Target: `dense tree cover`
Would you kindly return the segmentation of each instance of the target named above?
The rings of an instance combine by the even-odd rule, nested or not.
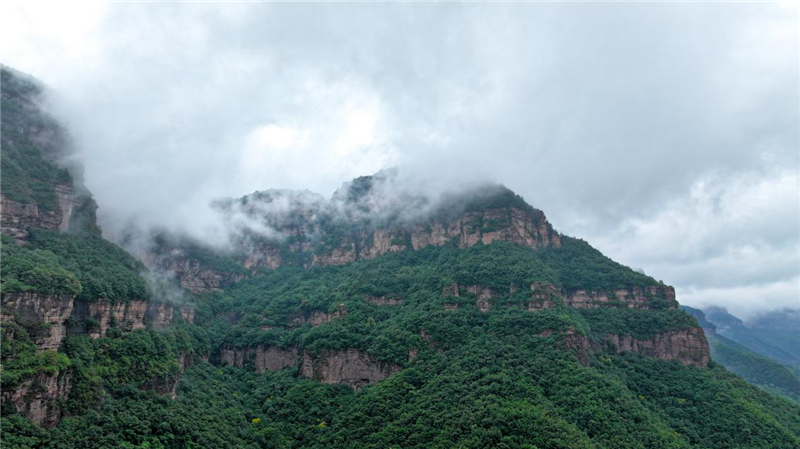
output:
[[[293,369],[259,375],[236,368],[199,363],[190,367],[180,383],[176,400],[124,385],[111,391],[96,407],[64,420],[48,433],[19,418],[4,417],[4,442],[28,440],[27,446],[62,448],[138,447],[310,447],[329,448],[334,447],[597,448],[673,448],[688,447],[725,448],[738,447],[793,448],[800,444],[800,407],[755,389],[717,366],[704,370],[633,356],[603,356],[593,366],[585,367],[561,348],[556,338],[525,334],[512,337],[485,334],[451,351],[426,353],[407,368],[383,382],[354,392],[341,385],[327,385],[296,377]]]
[[[605,362],[598,366],[599,371],[619,378],[640,400],[659,415],[693,445],[710,448],[746,447],[751,448],[800,448],[800,408],[789,400],[771,395],[751,385],[712,362],[708,369],[702,370],[689,369],[676,365],[629,354],[627,356],[607,357]]]
[[[34,248],[30,245],[21,245],[8,236],[3,235],[0,250],[2,257],[0,268],[2,279],[2,293],[33,291],[46,294],[62,295],[60,294],[75,295],[81,293],[82,287],[75,274],[65,269],[59,262],[58,256],[52,251]]]
[[[54,138],[59,127],[53,120],[27,104],[42,92],[32,79],[13,73],[4,67],[0,71],[2,78],[3,91],[0,109],[2,116],[2,127],[0,134],[0,175],[0,186],[3,196],[20,203],[35,204],[43,210],[58,210],[58,199],[54,189],[54,185],[72,185],[72,179],[68,171],[46,160],[41,151],[31,139],[31,129],[36,129],[39,135],[45,135],[49,138]]]
[[[3,259],[4,271],[6,264],[25,267],[37,264],[39,260],[45,257],[56,265],[42,265],[45,267],[60,266],[81,283],[77,298],[83,300],[93,300],[99,298],[107,298],[113,300],[148,299],[150,295],[145,281],[140,274],[147,270],[141,263],[119,247],[97,235],[86,233],[70,234],[44,230],[31,230],[25,250],[17,249],[9,253],[10,257]],[[43,274],[30,282],[36,282],[46,289],[63,289],[59,278],[50,279]]]
[[[611,334],[624,335],[630,335],[638,339],[648,339],[659,333],[669,330],[676,330],[697,327],[697,323],[694,317],[678,309],[657,310],[619,309],[600,308],[596,309],[584,309],[579,312],[589,325],[592,332],[599,335]]]
[[[69,359],[73,370],[73,384],[69,399],[66,404],[66,412],[77,413],[90,408],[102,400],[103,394],[114,393],[117,389],[144,388],[168,393],[170,383],[176,381],[180,373],[179,358],[184,357],[198,357],[210,353],[212,338],[206,330],[196,326],[179,325],[162,332],[150,330],[138,330],[125,335],[112,329],[108,332],[109,338],[93,339],[85,335],[69,336],[61,349]]]
[[[711,353],[714,360],[732,372],[740,376],[744,379],[769,391],[786,397],[800,403],[800,371],[780,364],[766,357],[760,355],[733,341],[718,335],[708,336]]]
[[[70,366],[70,360],[66,355],[52,350],[40,351],[31,338],[30,332],[42,331],[47,329],[37,329],[35,325],[28,329],[16,323],[2,323],[2,342],[0,372],[0,379],[3,391],[14,387],[24,380],[29,379],[38,374],[54,374],[64,370]]]
[[[561,236],[561,248],[547,249],[536,252],[542,261],[559,272],[561,284],[566,289],[572,291],[579,289],[610,291],[617,288],[653,285],[660,285],[653,278],[633,270],[610,259],[581,239],[565,236]]]
[[[534,250],[504,241],[462,249],[449,245],[387,254],[375,260],[366,260],[339,267],[315,267],[305,270],[298,267],[286,266],[235,284],[225,294],[214,297],[215,311],[235,318],[237,323],[226,335],[226,342],[235,346],[276,345],[283,347],[300,346],[314,353],[330,349],[358,348],[369,352],[383,360],[403,365],[409,347],[425,347],[419,334],[422,329],[443,348],[461,344],[473,337],[473,328],[487,325],[500,316],[484,314],[476,307],[474,295],[467,293],[466,286],[476,285],[493,290],[492,307],[502,312],[504,319],[530,317],[530,313],[515,315],[521,305],[530,301],[530,284],[540,281],[561,285],[567,283],[572,271],[568,255],[553,257],[550,252],[574,252],[574,247]],[[663,330],[697,325],[694,319],[679,310],[642,311],[638,310],[590,310],[585,315],[561,306],[536,315],[540,321],[549,321],[553,329],[584,329],[588,322],[597,334],[622,333],[648,337]],[[611,289],[635,285],[657,285],[656,281],[620,265],[607,263],[607,259],[598,253],[599,257],[585,256],[584,263],[595,266],[595,285]],[[300,325],[315,312],[337,313],[340,309],[347,313],[327,325],[313,328]],[[389,307],[369,305],[364,299],[380,296],[402,297],[402,305]],[[452,296],[449,291],[453,284],[462,286],[459,297]],[[444,303],[459,304],[459,310],[444,310]]]
[[[753,336],[745,341],[758,343],[754,347],[765,350],[766,354],[757,352],[722,335],[718,334],[716,325],[707,319],[705,313],[701,310],[686,306],[680,307],[695,317],[701,327],[705,329],[711,352],[712,358],[718,363],[749,382],[775,394],[786,397],[800,403],[800,371],[793,366],[792,354],[783,348],[791,349],[790,345],[770,345]],[[716,311],[717,319],[721,318],[722,328],[729,330],[731,322],[736,327],[744,328],[733,335],[750,334],[741,321],[729,314]],[[785,365],[771,358],[777,355],[776,359],[789,363]],[[779,330],[778,334],[784,333]]]
[[[236,447],[317,448],[354,447],[574,448],[795,447],[800,443],[800,406],[755,389],[716,365],[706,370],[629,355],[588,354],[570,343],[571,336],[597,340],[607,333],[622,333],[645,339],[660,331],[696,326],[696,320],[681,310],[631,310],[612,303],[604,309],[575,310],[558,303],[554,308],[531,312],[519,306],[530,300],[530,283],[544,280],[566,289],[576,272],[595,289],[655,285],[657,281],[610,261],[577,239],[559,249],[533,249],[502,242],[460,249],[453,245],[394,253],[344,266],[302,268],[291,265],[257,275],[199,299],[196,324],[179,324],[165,331],[139,330],[126,334],[113,327],[106,338],[68,337],[58,354],[38,353],[29,346],[12,348],[19,378],[30,373],[70,369],[73,386],[62,409],[67,415],[54,429],[44,430],[3,408],[3,447],[82,448]],[[352,348],[404,368],[389,379],[354,392],[344,385],[327,385],[300,377],[300,363],[281,371],[258,374],[246,369],[205,363],[204,356],[219,365],[215,352],[221,345],[298,347],[299,353]],[[34,233],[28,251],[50,251],[60,267],[72,272],[76,260],[114,261],[125,264],[109,250],[75,248],[80,237]],[[452,295],[452,285],[490,287],[494,293],[488,313],[480,312],[474,296],[462,288],[458,297]],[[373,305],[367,299],[383,296],[403,299],[399,305]],[[193,362],[179,382],[175,400],[169,395],[181,372],[180,360]],[[314,327],[308,321],[318,312],[328,313],[330,321]],[[572,258],[579,258],[588,268],[578,270]],[[456,310],[445,309],[444,304],[459,304]]]

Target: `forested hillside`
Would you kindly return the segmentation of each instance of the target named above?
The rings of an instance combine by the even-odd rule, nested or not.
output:
[[[90,194],[37,145],[30,128],[14,125],[22,134],[9,134],[1,149],[19,175],[8,197],[3,186],[2,293],[2,448],[259,448],[344,447],[651,448],[800,448],[800,406],[749,384],[711,359],[708,342],[696,319],[679,308],[673,288],[609,259],[582,240],[559,234],[540,211],[503,186],[484,186],[434,203],[403,197],[398,205],[418,204],[415,214],[373,213],[386,175],[360,178],[344,186],[331,200],[274,192],[223,203],[221,211],[244,214],[282,232],[283,238],[242,232],[223,250],[186,237],[155,233],[150,250],[138,260],[100,235]],[[7,108],[19,123],[38,118],[36,83],[4,69],[3,77],[28,88],[3,91],[3,127]],[[291,207],[265,213],[263,206],[279,199]],[[66,194],[83,190],[81,201]]]

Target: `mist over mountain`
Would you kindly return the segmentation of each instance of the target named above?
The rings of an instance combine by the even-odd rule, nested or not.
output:
[[[7,9],[4,20],[5,63],[37,76],[53,88],[46,105],[72,133],[106,234],[114,236],[130,228],[162,228],[210,241],[224,239],[223,224],[210,205],[215,200],[270,189],[307,189],[328,198],[344,182],[397,165],[453,188],[478,181],[501,183],[544,211],[560,231],[589,240],[612,257],[673,284],[688,303],[700,307],[720,304],[744,318],[797,305],[800,294],[800,206],[798,202],[798,50],[796,8],[791,2],[686,4],[326,5],[136,5],[86,4],[75,7],[28,5]]]
[[[143,4],[19,4],[3,8],[0,36],[7,45],[0,73],[0,446],[18,448],[431,448],[795,448],[800,446],[800,191],[797,7],[792,4]]]

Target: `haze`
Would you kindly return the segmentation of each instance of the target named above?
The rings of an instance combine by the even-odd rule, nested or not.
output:
[[[2,2],[3,63],[37,77],[54,90],[49,105],[74,136],[88,186],[99,202],[101,223],[111,238],[125,226],[165,227],[202,236],[216,225],[208,204],[218,197],[235,197],[270,188],[310,189],[327,197],[345,181],[393,166],[451,185],[467,185],[482,179],[503,183],[545,213],[559,232],[583,238],[614,259],[676,286],[680,302],[694,306],[721,305],[745,319],[767,310],[800,307],[800,237],[798,11],[795,3],[650,3],[358,4],[58,3]]]

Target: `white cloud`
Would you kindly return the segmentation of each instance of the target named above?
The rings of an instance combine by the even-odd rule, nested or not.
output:
[[[797,275],[798,219],[797,205],[800,121],[797,7],[780,3],[689,3],[323,4],[274,4],[1,2],[3,62],[39,77],[53,88],[55,112],[73,131],[86,167],[86,182],[98,200],[103,227],[112,232],[133,221],[143,226],[159,225],[217,239],[220,224],[208,207],[209,200],[272,188],[308,189],[328,195],[343,182],[399,163],[441,183],[466,184],[485,177],[504,183],[546,213],[558,230],[587,239],[612,257],[693,292],[781,283]]]

